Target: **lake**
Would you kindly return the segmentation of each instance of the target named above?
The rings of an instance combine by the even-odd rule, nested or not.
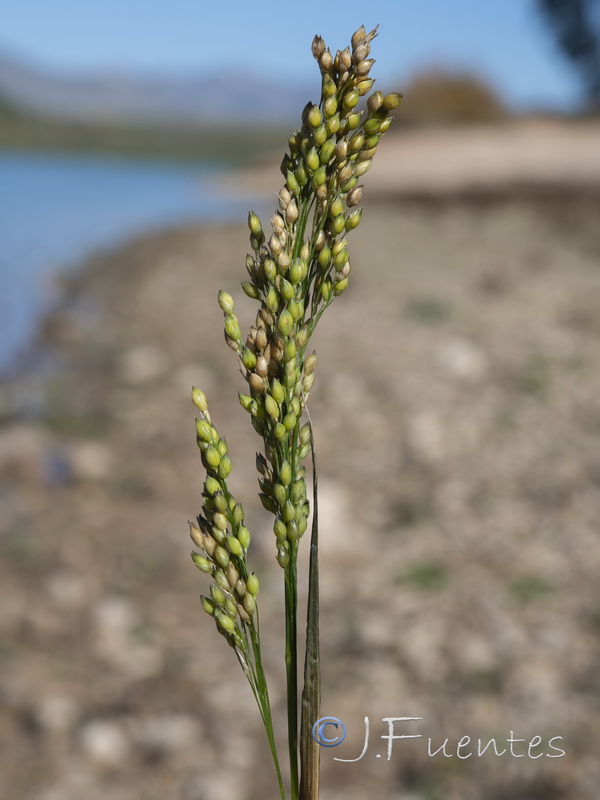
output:
[[[0,370],[7,368],[30,339],[40,316],[55,300],[52,275],[79,264],[93,251],[114,246],[131,237],[149,230],[186,222],[244,220],[248,207],[248,199],[240,200],[217,192],[214,181],[219,169],[199,164],[177,164],[152,161],[134,161],[98,156],[63,155],[0,150],[0,273],[2,290],[0,294]]]

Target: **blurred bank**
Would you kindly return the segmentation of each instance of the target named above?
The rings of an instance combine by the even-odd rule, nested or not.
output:
[[[599,126],[583,90],[546,35],[533,4],[507,4],[493,12],[478,0],[390,5],[344,3],[344,18],[309,0],[291,30],[277,5],[149,3],[143,12],[112,0],[92,9],[70,0],[13,5],[1,35],[13,34],[11,56],[0,60],[0,180],[2,361],[21,342],[16,371],[0,382],[0,797],[22,800],[223,800],[262,800],[274,796],[267,749],[250,690],[197,600],[207,584],[190,563],[186,521],[199,512],[202,471],[195,442],[190,386],[201,386],[231,450],[233,488],[243,501],[252,535],[251,560],[261,579],[261,617],[277,732],[284,753],[285,705],[280,623],[281,581],[271,526],[258,501],[254,454],[258,441],[236,397],[244,383],[223,340],[217,290],[231,291],[244,328],[253,310],[240,288],[248,244],[246,210],[257,202],[266,228],[282,181],[278,166],[287,137],[319,83],[308,47],[315,32],[341,47],[357,24],[382,25],[374,47],[382,87],[403,89],[406,98],[365,179],[365,215],[348,242],[353,266],[349,288],[324,318],[314,342],[320,359],[311,400],[320,464],[323,708],[348,724],[341,759],[361,752],[364,715],[371,718],[373,745],[364,761],[345,765],[323,751],[323,800],[508,800],[596,800],[598,794],[600,570],[600,417]],[[542,743],[532,757],[428,757],[426,744],[496,738],[500,751],[510,735]],[[393,761],[375,758],[383,717],[423,717],[411,730],[425,738],[395,743]],[[559,736],[566,757],[548,758],[550,738]]]

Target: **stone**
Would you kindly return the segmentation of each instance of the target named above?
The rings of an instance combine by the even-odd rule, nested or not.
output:
[[[101,766],[115,767],[121,765],[127,758],[130,752],[130,742],[119,725],[111,721],[98,719],[87,722],[81,729],[79,735],[79,743],[81,748],[90,760]]]

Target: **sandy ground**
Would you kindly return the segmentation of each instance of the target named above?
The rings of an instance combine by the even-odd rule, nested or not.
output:
[[[600,782],[599,575],[600,454],[600,293],[598,200],[551,195],[545,200],[378,202],[366,191],[364,221],[352,238],[353,273],[349,290],[331,308],[314,340],[320,358],[311,402],[321,470],[323,712],[344,720],[349,733],[343,746],[322,753],[323,800],[509,800],[596,800]],[[25,374],[2,387],[0,442],[1,643],[0,795],[21,800],[204,800],[276,798],[277,794],[253,700],[234,658],[198,605],[207,582],[189,561],[186,520],[199,510],[202,471],[195,445],[190,385],[203,387],[232,450],[234,487],[244,502],[253,533],[252,562],[261,579],[261,620],[279,734],[284,723],[281,581],[267,516],[257,505],[253,454],[258,441],[235,397],[243,382],[222,339],[217,289],[232,291],[245,325],[253,309],[239,288],[247,242],[242,225],[158,233],[94,260],[65,283],[65,306],[46,321],[39,340],[52,350],[52,369]],[[386,761],[383,717],[422,717],[395,730],[423,738],[393,741],[392,758]],[[512,731],[513,753],[477,755],[478,738],[505,750]],[[371,725],[370,746],[362,761],[347,764],[362,748],[366,715]]]
[[[597,193],[600,189],[600,121],[573,122],[536,118],[525,120],[511,120],[501,125],[485,125],[481,126],[392,130],[382,141],[377,156],[365,180],[372,192],[388,196],[417,197],[455,197],[460,194],[475,195],[512,191],[522,195],[526,193],[542,194],[554,190]],[[280,182],[279,161],[267,161],[227,183],[236,190],[245,189],[250,192],[260,188],[267,195]]]

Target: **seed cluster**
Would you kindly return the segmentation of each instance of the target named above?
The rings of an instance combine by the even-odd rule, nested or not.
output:
[[[227,479],[231,471],[231,463],[225,438],[220,436],[211,419],[205,395],[194,386],[192,394],[193,401],[200,413],[196,421],[197,442],[200,449],[203,464],[207,473],[202,492],[203,500],[202,512],[190,526],[190,537],[201,553],[192,552],[192,559],[198,568],[212,577],[215,581],[210,587],[210,597],[201,597],[202,606],[207,613],[214,617],[218,628],[230,644],[248,656],[248,650],[244,624],[250,623],[256,610],[256,598],[259,586],[257,577],[248,570],[246,559],[250,538],[249,529],[244,525],[244,509],[227,488]]]
[[[325,309],[347,288],[351,270],[346,237],[361,221],[362,176],[368,171],[380,140],[393,121],[389,113],[399,106],[401,95],[373,92],[359,110],[359,102],[372,90],[370,45],[378,30],[367,33],[363,25],[352,36],[351,46],[333,56],[321,37],[315,36],[311,48],[321,73],[321,102],[306,104],[301,125],[292,135],[280,168],[286,181],[278,196],[278,207],[271,220],[272,234],[267,238],[258,215],[250,211],[248,219],[252,252],[245,257],[249,279],[241,284],[246,295],[259,303],[256,319],[244,340],[230,293],[219,291],[218,302],[223,312],[226,343],[236,352],[248,389],[238,397],[264,443],[264,452],[257,455],[260,495],[264,507],[273,514],[278,563],[285,569],[294,569],[299,538],[306,532],[309,513],[304,460],[311,450],[311,428],[300,420],[315,379],[316,353],[306,353],[308,341]],[[198,442],[208,475],[203,489],[204,505],[197,526],[192,526],[192,539],[202,552],[191,557],[199,568],[215,577],[210,598],[203,598],[203,607],[216,618],[218,627],[234,645],[256,608],[245,558],[250,535],[243,523],[243,510],[228,491],[226,480],[231,468],[226,442],[212,425],[203,394],[195,389],[194,401],[201,413],[197,423]]]
[[[378,31],[361,27],[352,35],[351,46],[333,56],[320,36],[314,38],[311,49],[321,72],[321,97],[318,104],[308,103],[303,112],[301,125],[292,135],[280,168],[285,179],[268,235],[255,212],[248,213],[251,252],[245,258],[249,279],[242,283],[243,292],[258,304],[255,320],[244,339],[230,293],[219,291],[226,343],[236,354],[248,388],[238,396],[264,446],[256,459],[262,505],[273,514],[278,563],[284,570],[286,673],[291,797],[318,797],[318,749],[309,729],[319,714],[320,693],[318,631],[318,525],[312,525],[306,658],[302,721],[298,725],[297,646],[297,560],[299,541],[308,528],[309,507],[304,460],[314,450],[311,425],[306,406],[315,379],[316,353],[307,351],[309,340],[326,308],[347,288],[351,269],[346,238],[361,222],[362,176],[369,170],[380,140],[392,122],[391,112],[400,104],[401,94],[370,93],[374,82],[369,76],[374,60],[370,58],[371,43]],[[232,469],[227,443],[213,423],[204,393],[194,387],[191,397],[197,409],[196,436],[206,474],[202,494],[202,510],[190,527],[190,535],[197,550],[191,553],[195,566],[213,579],[209,596],[201,596],[202,605],[235,652],[257,700],[274,761],[282,800],[286,798],[278,757],[266,677],[262,663],[257,601],[259,582],[246,561],[250,538],[242,506],[228,489],[228,478]],[[301,779],[298,768],[298,731],[300,727]],[[316,494],[316,466],[313,472],[313,490]]]
[[[361,200],[363,187],[357,183],[369,168],[381,137],[391,124],[390,112],[400,104],[401,95],[375,92],[368,98],[366,110],[356,110],[361,97],[368,94],[374,83],[368,76],[374,61],[368,57],[376,29],[368,34],[362,26],[352,37],[352,46],[332,56],[319,36],[313,40],[312,51],[321,69],[322,89],[320,104],[307,104],[302,115],[302,126],[289,138],[289,150],[280,165],[286,181],[279,194],[278,208],[271,220],[272,233],[267,240],[259,217],[251,211],[248,218],[252,253],[247,256],[246,265],[250,280],[241,283],[245,294],[261,303],[254,324],[243,342],[231,295],[221,290],[218,301],[225,316],[225,337],[229,346],[238,354],[249,393],[239,393],[240,404],[251,414],[253,426],[265,442],[265,452],[257,460],[262,504],[277,517],[273,526],[277,544],[277,560],[283,568],[289,564],[291,549],[307,528],[309,506],[306,498],[305,469],[300,463],[310,452],[310,427],[298,423],[315,379],[316,353],[304,355],[311,334],[326,307],[347,288],[351,268],[345,235],[359,225],[362,209],[355,208]]]

